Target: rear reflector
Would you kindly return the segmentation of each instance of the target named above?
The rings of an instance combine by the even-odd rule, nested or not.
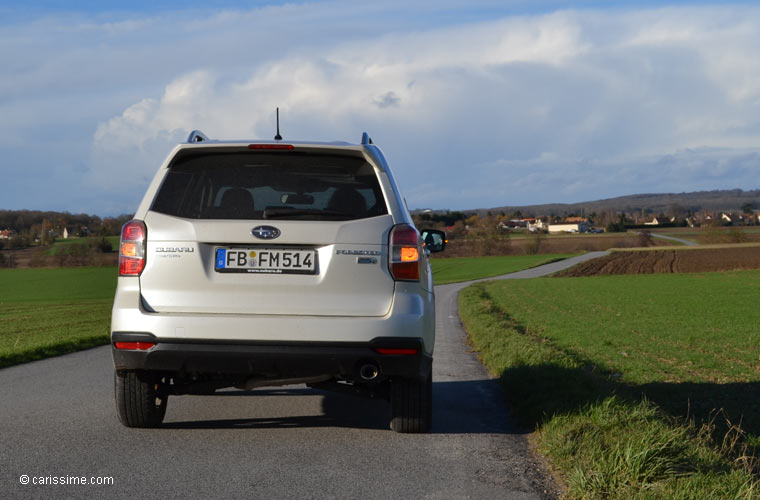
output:
[[[154,342],[115,342],[115,346],[117,349],[130,350],[148,350],[156,345]]]
[[[416,348],[383,348],[377,347],[379,348],[375,348],[375,351],[382,355],[416,355],[418,351]]]
[[[294,150],[294,146],[289,144],[249,144],[248,148],[252,150]]]

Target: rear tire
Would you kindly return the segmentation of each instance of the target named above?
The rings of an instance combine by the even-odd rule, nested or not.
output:
[[[430,430],[432,423],[432,373],[425,379],[394,379],[391,383],[391,421],[390,426],[393,431],[400,433],[425,433]]]
[[[158,427],[163,421],[166,411],[168,396],[159,396],[159,388],[163,381],[161,377],[156,374],[146,371],[127,370],[115,372],[115,394],[117,414],[121,423],[126,427],[147,428]]]

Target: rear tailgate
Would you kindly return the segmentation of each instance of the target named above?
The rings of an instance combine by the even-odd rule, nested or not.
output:
[[[149,211],[145,218],[147,230],[146,266],[140,278],[140,286],[145,308],[158,313],[202,313],[346,316],[384,316],[390,309],[393,297],[394,284],[387,267],[388,235],[393,223],[391,215],[346,221],[287,220],[204,220],[186,219]],[[280,262],[251,272],[245,269],[218,269],[219,250],[241,252],[258,257],[264,252],[282,257],[314,255],[313,266],[287,267]],[[281,232],[277,238],[264,241],[253,236],[252,229],[262,225],[274,227]]]

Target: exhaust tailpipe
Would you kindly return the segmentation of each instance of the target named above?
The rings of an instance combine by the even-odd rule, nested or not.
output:
[[[371,363],[367,363],[362,365],[359,370],[359,374],[362,380],[366,381],[370,381],[375,379],[379,374],[379,369],[377,365]]]

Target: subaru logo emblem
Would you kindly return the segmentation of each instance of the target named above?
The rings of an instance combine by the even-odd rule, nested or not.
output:
[[[281,234],[280,230],[272,226],[258,226],[253,228],[251,232],[252,235],[260,239],[270,240],[277,238]]]

